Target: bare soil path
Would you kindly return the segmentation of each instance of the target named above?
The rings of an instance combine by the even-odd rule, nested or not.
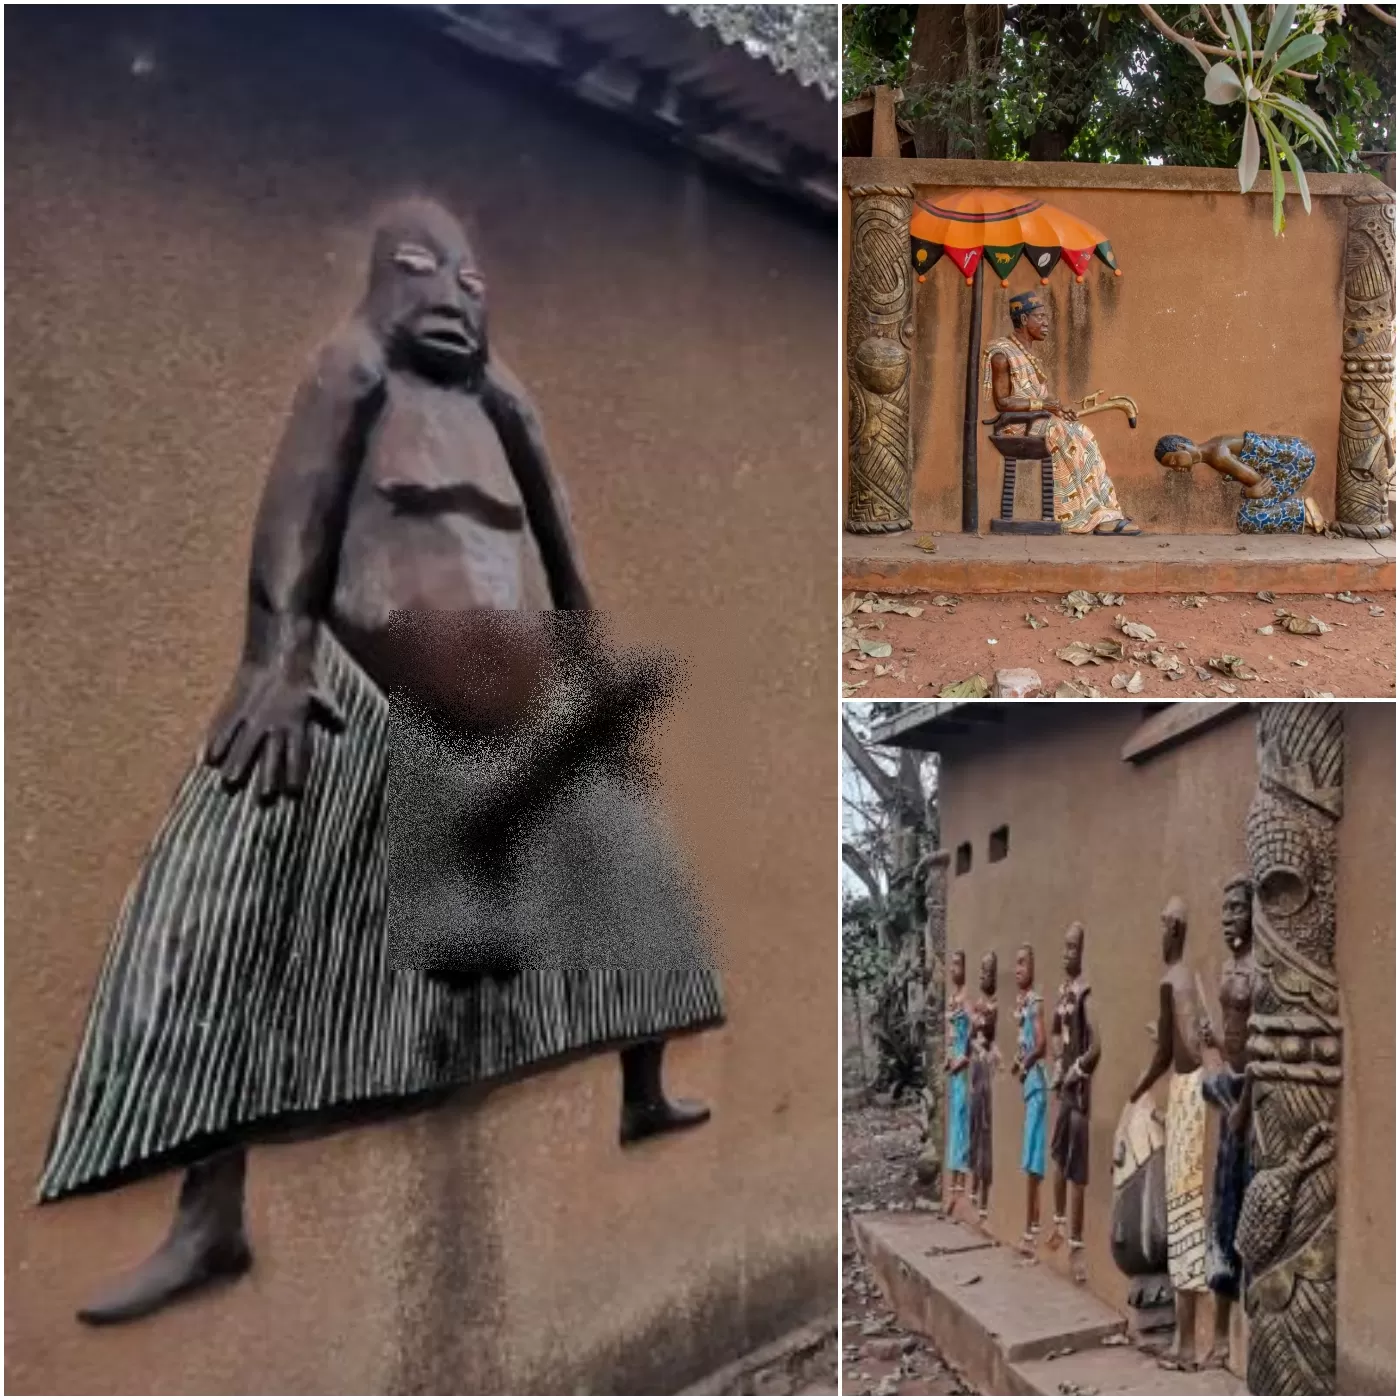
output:
[[[990,690],[997,670],[1030,668],[1041,678],[1040,696],[1069,695],[1070,684],[1086,697],[1146,696],[1156,698],[1395,698],[1395,594],[1345,594],[1335,595],[1091,595],[1096,603],[1077,618],[1063,595],[847,595],[843,609],[842,694],[857,698],[934,697],[946,688],[980,676]],[[1056,655],[1071,645],[1109,644],[1099,663],[1075,664]],[[1151,629],[1151,637],[1125,633],[1119,619]],[[889,605],[919,609],[917,617],[886,609]],[[873,611],[860,611],[860,604],[873,599]],[[1300,634],[1289,630],[1290,625],[1314,629]]]

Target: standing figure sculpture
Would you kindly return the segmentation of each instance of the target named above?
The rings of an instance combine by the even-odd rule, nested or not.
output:
[[[1342,1018],[1335,960],[1337,837],[1343,794],[1343,728],[1340,705],[1280,703],[1261,707],[1258,725],[1259,782],[1247,819],[1246,840],[1254,885],[1255,977],[1247,1050],[1252,1170],[1234,1240],[1244,1268],[1249,1340],[1247,1378],[1251,1394],[1325,1395],[1336,1393],[1337,1289],[1337,1119],[1343,1074]]]
[[[1222,1013],[1221,1042],[1218,1046],[1210,1019],[1202,1019],[1202,1042],[1223,1054],[1224,1064],[1206,1071],[1201,1084],[1206,1102],[1221,1111],[1221,1118],[1210,1208],[1206,1264],[1208,1285],[1215,1298],[1214,1340],[1206,1364],[1224,1366],[1229,1360],[1231,1311],[1240,1298],[1241,1262],[1236,1247],[1236,1230],[1249,1176],[1246,1077],[1246,1051],[1255,980],[1252,922],[1253,881],[1247,873],[1234,876],[1225,886],[1222,923],[1227,952],[1221,974],[1219,996]]]
[[[707,965],[651,971],[605,965],[549,965],[447,980],[395,957],[390,936],[386,792],[391,750],[389,694],[404,685],[428,707],[440,700],[430,676],[414,691],[414,650],[425,634],[400,631],[405,615],[460,638],[462,621],[590,608],[564,502],[530,398],[488,349],[485,281],[459,223],[438,204],[413,200],[389,210],[375,232],[364,301],[319,353],[299,390],[266,484],[254,531],[243,658],[201,758],[187,774],[121,911],[53,1136],[38,1193],[45,1202],[176,1164],[187,1167],[169,1236],[150,1258],[79,1312],[86,1323],[112,1323],[139,1317],[212,1280],[242,1274],[252,1263],[243,1220],[247,1143],[285,1128],[369,1108],[407,1107],[439,1093],[601,1045],[622,1046],[622,1142],[705,1121],[708,1109],[667,1100],[661,1089],[662,1036],[720,1020],[718,979]],[[472,664],[507,675],[519,669],[512,655],[482,654]],[[511,651],[510,631],[483,620],[476,635]],[[607,844],[594,840],[598,870],[608,870]]]
[[[987,1219],[993,1172],[992,1084],[999,1057],[996,1045],[998,1011],[996,998],[997,984],[997,955],[988,951],[981,960],[979,986],[980,994],[971,1012],[971,1059],[969,1071],[969,1138],[970,1142],[969,1167],[973,1196],[980,1223]]]
[[[1089,1177],[1090,1082],[1099,1062],[1101,1048],[1088,1003],[1090,988],[1083,975],[1085,929],[1075,922],[1066,931],[1063,958],[1064,978],[1058,992],[1051,1028],[1053,1065],[1051,1086],[1058,1098],[1050,1154],[1055,1164],[1053,1233],[1051,1243],[1057,1244],[1065,1227],[1068,1203],[1068,1241],[1073,1269],[1078,1276],[1084,1244],[1084,1199]]]
[[[1015,972],[1018,994],[1016,1006],[1018,1045],[1012,1073],[1022,1086],[1024,1114],[1021,1166],[1027,1180],[1026,1223],[1021,1242],[1022,1251],[1033,1256],[1038,1242],[1040,1227],[1040,1187],[1046,1173],[1046,1131],[1048,1086],[1044,1062],[1048,1042],[1044,1001],[1034,985],[1034,951],[1028,943],[1017,951]]]
[[[1240,533],[1302,533],[1307,523],[1307,505],[1302,493],[1317,463],[1313,449],[1300,438],[1246,433],[1220,435],[1197,445],[1188,437],[1167,434],[1158,441],[1153,452],[1158,462],[1169,469],[1189,472],[1194,465],[1203,464],[1242,483],[1242,497],[1235,524]]]
[[[959,949],[951,953],[950,974],[954,989],[947,1008],[947,1050],[944,1067],[948,1077],[946,1170],[948,1174],[950,1198],[962,1194],[967,1180],[970,1140],[969,1070],[971,1047],[971,1015],[967,1002],[965,953]]]
[[[1183,900],[1174,896],[1165,906],[1161,918],[1163,956],[1166,967],[1161,981],[1156,1047],[1153,1058],[1129,1097],[1134,1104],[1166,1073],[1171,1072],[1166,1123],[1165,1157],[1169,1272],[1175,1297],[1175,1338],[1162,1364],[1177,1369],[1194,1369],[1197,1297],[1206,1290],[1206,1235],[1204,1193],[1204,1101],[1201,1090],[1200,1024],[1203,1011],[1193,977],[1183,962],[1188,918]]]
[[[1050,335],[1050,316],[1042,293],[1028,290],[1008,299],[1013,329],[1010,337],[995,340],[984,353],[983,392],[999,413],[1048,411],[1050,416],[1030,425],[1029,432],[1043,438],[1053,460],[1055,517],[1066,533],[1137,535],[1143,532],[1122,512],[1095,436],[1073,411],[1051,395],[1041,364],[1032,349]],[[998,431],[1014,436],[1028,431],[1023,424],[1011,424]]]

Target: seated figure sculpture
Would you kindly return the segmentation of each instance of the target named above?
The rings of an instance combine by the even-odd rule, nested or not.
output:
[[[1199,445],[1183,435],[1162,436],[1154,450],[1157,461],[1171,470],[1188,471],[1199,462],[1240,482],[1243,488],[1236,524],[1240,533],[1302,533],[1307,520],[1307,507],[1301,493],[1312,473],[1316,459],[1312,448],[1301,439],[1246,432],[1242,434],[1221,434]]]
[[[1077,413],[1050,395],[1049,385],[1032,347],[1049,336],[1050,318],[1043,296],[1036,290],[1010,296],[1009,305],[1013,329],[1011,336],[994,341],[985,352],[983,390],[999,413],[1047,411],[1051,416],[1030,425],[1029,432],[1043,437],[1053,459],[1055,518],[1067,534],[1138,535],[1143,531],[1122,512],[1094,433],[1079,420]],[[1008,435],[1027,432],[1026,426],[1014,424],[1000,430]]]
[[[442,687],[427,663],[450,647],[469,651],[472,671],[493,673],[471,723],[520,708],[536,677],[528,626],[506,627],[489,619],[587,615],[591,606],[562,493],[530,397],[488,348],[485,281],[459,223],[436,203],[412,200],[387,212],[375,234],[364,301],[320,351],[301,386],[269,475],[254,531],[243,655],[226,702],[157,835],[117,922],[43,1170],[38,1196],[47,1202],[177,1164],[186,1170],[169,1236],[143,1264],[99,1293],[78,1315],[90,1325],[134,1320],[209,1282],[243,1274],[252,1264],[243,1215],[248,1143],[350,1111],[427,1105],[451,1090],[604,1046],[621,1050],[621,1143],[702,1124],[707,1108],[666,1098],[661,1082],[664,1037],[722,1020],[717,973],[701,956],[662,968],[617,965],[605,938],[582,959],[549,947],[501,975],[407,964],[390,951],[390,695],[406,686],[417,705],[442,709]],[[596,865],[625,922],[627,872],[597,831],[575,863]],[[501,787],[508,796],[539,788],[562,764],[558,748],[535,754],[538,770]]]

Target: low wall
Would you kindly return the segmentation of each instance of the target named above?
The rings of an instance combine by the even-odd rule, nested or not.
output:
[[[1303,437],[1314,447],[1318,462],[1306,490],[1330,518],[1334,513],[1341,395],[1347,195],[1382,188],[1370,176],[1310,176],[1313,212],[1306,216],[1295,193],[1286,199],[1287,233],[1274,237],[1267,177],[1241,197],[1235,170],[1077,164],[868,159],[844,161],[845,225],[849,229],[850,188],[903,186],[930,203],[956,189],[985,186],[1051,202],[1105,231],[1124,275],[1119,279],[1095,259],[1080,286],[1066,264],[1055,269],[1045,290],[1054,324],[1040,355],[1055,394],[1070,405],[1096,390],[1133,396],[1141,411],[1135,431],[1117,411],[1089,418],[1125,511],[1150,531],[1232,533],[1240,498],[1239,485],[1200,465],[1188,474],[1167,471],[1154,460],[1153,445],[1167,432],[1202,438],[1247,431]],[[972,291],[945,257],[914,287],[907,336],[911,346],[912,512],[915,529],[952,532],[961,529],[964,395]],[[988,268],[984,273],[982,347],[1010,332],[1007,297],[1040,281],[1024,258],[1003,290]],[[979,389],[978,526],[984,532],[1000,501],[1002,466],[979,419],[992,414]],[[1021,510],[1035,515],[1039,488],[1029,467],[1021,470]]]
[[[832,442],[831,231],[632,139],[629,128],[530,86],[517,69],[471,62],[400,10],[37,7],[6,15],[6,584],[6,1380],[16,1393],[664,1393],[835,1305],[837,1285],[836,758],[832,743],[830,554]],[[248,1192],[256,1266],[246,1281],[125,1329],[90,1332],[72,1314],[96,1284],[158,1243],[178,1185],[171,1173],[121,1191],[35,1209],[35,1181],[117,908],[237,660],[253,510],[296,383],[314,346],[360,296],[371,216],[382,201],[415,189],[437,195],[469,217],[491,287],[494,339],[537,398],[574,505],[584,555],[600,601],[634,637],[666,641],[688,656],[693,683],[662,743],[666,805],[722,934],[729,1024],[667,1053],[672,1091],[708,1100],[715,1118],[699,1131],[620,1151],[617,1056],[597,1055],[407,1120],[252,1152]]]
[[[1112,1137],[1127,1096],[1151,1058],[1162,967],[1159,912],[1172,894],[1185,898],[1190,919],[1185,962],[1199,977],[1219,1025],[1216,995],[1224,948],[1219,917],[1224,880],[1246,866],[1244,819],[1257,783],[1253,710],[1241,705],[1218,725],[1137,763],[1124,762],[1120,751],[1143,717],[1137,705],[1105,702],[1064,707],[1017,707],[1003,734],[971,735],[945,754],[940,772],[941,837],[949,851],[970,842],[973,866],[965,875],[948,874],[948,948],[966,950],[973,996],[980,955],[995,948],[1000,962],[998,1041],[1007,1065],[1015,1052],[1014,952],[1023,941],[1035,948],[1038,986],[1050,1003],[1060,982],[1064,930],[1076,919],[1086,926],[1085,970],[1104,1053],[1093,1081],[1085,1251],[1090,1289],[1116,1307],[1125,1304],[1128,1283],[1112,1261],[1109,1245]],[[1341,1137],[1338,1330],[1339,1382],[1350,1374],[1358,1390],[1394,1371],[1394,718],[1391,705],[1346,704],[1345,816],[1339,830],[1337,957],[1344,1015],[1346,1068]],[[1024,1229],[1025,1185],[1019,1162],[1023,1116],[1019,1086],[1004,1072],[994,1087],[994,1172],[990,1224],[999,1239],[1014,1243]],[[995,864],[987,861],[989,833],[1008,825],[1009,855]],[[1219,1126],[1208,1114],[1207,1192]],[[1052,1208],[1051,1180],[1042,1187],[1042,1215],[1047,1227]],[[1064,1267],[1064,1250],[1045,1256],[1048,1267]],[[1165,1107],[1166,1078],[1153,1091]]]

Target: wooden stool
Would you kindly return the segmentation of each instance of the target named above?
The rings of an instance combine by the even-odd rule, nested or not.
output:
[[[1031,425],[1051,416],[1048,412],[1007,411],[983,423],[994,428],[989,440],[1003,459],[1004,471],[1000,515],[989,522],[992,533],[1039,534],[1061,534],[1061,527],[1055,518],[1053,459],[1043,439],[1028,432]],[[1039,461],[1041,466],[1041,514],[1038,520],[1015,520],[1014,513],[1017,465],[1018,461]],[[1028,431],[1023,435],[1004,434],[1001,430],[1013,424],[1024,424]]]

